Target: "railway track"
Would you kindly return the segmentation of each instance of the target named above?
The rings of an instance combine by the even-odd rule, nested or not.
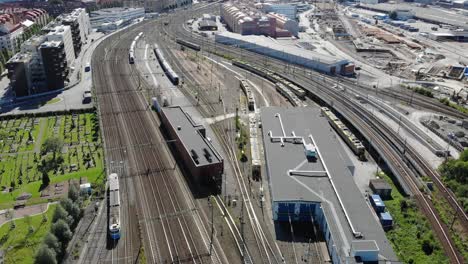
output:
[[[235,178],[242,196],[242,201],[252,233],[256,250],[251,249],[247,244],[246,239],[239,236],[239,232],[233,221],[230,225],[241,255],[245,261],[252,263],[279,263],[283,261],[280,253],[269,241],[270,239],[265,232],[261,223],[257,217],[249,193],[247,185],[234,150],[232,147],[236,145],[230,133],[225,133],[222,131],[233,131],[230,127],[231,123],[227,123],[230,125],[223,125],[222,127],[212,126],[213,131],[221,142],[223,149],[227,155],[230,163],[234,165]],[[213,104],[208,93],[200,88],[198,96],[203,103],[198,108],[204,116],[209,117],[224,114],[224,108],[221,103]],[[185,71],[183,66],[178,59],[167,49],[166,50],[166,55],[178,73],[183,73],[185,81],[184,85],[193,85],[197,83],[195,76],[190,71]],[[216,201],[224,212],[225,214],[227,211],[223,201],[219,196]],[[192,97],[191,93],[185,91],[186,96]],[[193,97],[192,102],[199,103]],[[252,252],[258,252],[258,255],[252,255]],[[167,47],[172,43],[166,43]],[[225,216],[229,219],[231,217]]]
[[[440,176],[430,168],[424,160],[420,157],[416,151],[406,146],[402,148],[402,140],[398,138],[390,128],[374,117],[369,119],[370,114],[361,109],[357,109],[355,105],[349,102],[343,102],[343,98],[335,95],[340,93],[336,90],[330,89],[330,80],[332,84],[337,82],[333,78],[304,70],[304,74],[300,74],[301,69],[294,73],[294,65],[292,68],[293,74],[287,74],[287,75],[301,78],[308,86],[314,87],[313,92],[317,94],[320,98],[328,97],[328,102],[341,102],[338,106],[334,105],[335,109],[342,113],[347,111],[348,120],[358,128],[367,138],[371,140],[374,146],[380,146],[382,155],[388,158],[388,163],[393,164],[393,169],[397,173],[403,175],[406,183],[412,191],[417,202],[423,212],[427,217],[442,244],[444,249],[452,263],[463,263],[462,257],[455,249],[453,242],[449,236],[447,227],[441,221],[432,204],[425,194],[419,190],[420,183],[413,172],[414,167],[423,168],[426,174],[435,179],[436,183],[440,181]],[[202,45],[203,49],[210,52],[221,53],[226,52],[239,56],[240,52],[241,59],[245,59],[252,63],[262,66],[266,65],[278,72],[282,72],[284,68],[292,67],[269,58],[270,61],[274,61],[277,65],[273,65],[257,54],[245,51],[238,52],[235,48],[231,47],[226,48],[221,45],[214,44],[194,36],[189,33],[179,29],[174,29],[171,34],[171,38],[184,38],[192,42]],[[449,192],[444,191],[445,187],[441,183],[442,194],[457,213],[458,217],[462,224],[466,223],[466,215],[453,197]],[[439,111],[453,115],[461,116],[453,111],[443,106],[434,107],[430,105],[430,109]],[[427,107],[429,103],[425,100],[419,100],[414,98],[413,102],[418,105]],[[408,161],[415,162],[412,169],[408,167]],[[316,79],[323,79],[322,83],[318,83]],[[381,124],[378,126],[369,126],[369,124]],[[361,120],[366,120],[371,123],[365,123]],[[329,83],[324,83],[326,79]],[[360,113],[359,117],[355,113]],[[178,21],[182,24],[184,21]],[[404,151],[404,155],[400,154]],[[178,22],[172,22],[174,24]]]
[[[98,47],[92,62],[95,73],[93,75],[100,115],[108,167],[112,162],[122,167],[121,187],[123,187],[122,238],[112,250],[102,248],[93,253],[98,256],[94,261],[110,263],[135,263],[139,252],[141,240],[145,249],[146,258],[149,263],[181,262],[202,263],[220,263],[217,250],[210,257],[208,249],[209,242],[196,207],[179,171],[158,128],[157,118],[145,99],[144,88],[149,89],[146,83],[135,67],[128,64],[128,49],[132,40],[137,33],[145,29],[145,22],[124,31],[118,37],[110,37]]]

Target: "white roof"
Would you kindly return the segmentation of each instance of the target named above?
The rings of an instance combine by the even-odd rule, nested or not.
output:
[[[320,63],[332,65],[333,64],[344,64],[348,63],[348,60],[341,58],[320,53],[313,51],[307,50],[294,46],[281,44],[269,38],[263,36],[259,36],[253,35],[245,36],[238,34],[230,32],[224,32],[217,34],[219,36],[250,43],[258,46],[265,47],[290,54],[294,56],[302,57],[311,60],[316,61],[320,61]]]
[[[22,21],[21,23],[23,26],[28,28],[35,24],[33,21],[27,20]]]

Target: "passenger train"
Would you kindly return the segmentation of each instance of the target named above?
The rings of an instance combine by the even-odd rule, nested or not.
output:
[[[131,44],[129,51],[129,62],[130,64],[134,64],[135,60],[135,50],[136,44],[139,39],[143,34],[143,32],[140,32],[134,39]]]
[[[168,77],[174,85],[178,85],[179,83],[179,76],[175,73],[170,65],[164,57],[164,56],[161,50],[157,44],[154,44],[154,52],[163,70]]]
[[[112,240],[116,240],[120,239],[121,235],[120,216],[120,192],[118,175],[115,173],[113,173],[108,176],[108,232],[109,236]]]

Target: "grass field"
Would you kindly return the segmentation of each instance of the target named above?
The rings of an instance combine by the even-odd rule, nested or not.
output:
[[[16,227],[12,230],[9,222],[0,227],[0,248],[5,251],[5,255],[4,259],[5,263],[26,264],[33,263],[33,258],[36,250],[40,245],[44,236],[50,229],[52,222],[52,216],[55,209],[56,205],[50,205],[48,210],[46,213],[48,221],[43,223],[43,215],[40,215],[14,220]],[[29,234],[30,227],[33,227],[33,232]]]
[[[103,154],[98,127],[98,121],[94,112],[86,114],[73,114],[45,117],[27,117],[11,120],[3,120],[0,125],[0,137],[3,139],[0,144],[0,186],[2,191],[0,195],[0,208],[10,208],[15,202],[16,197],[23,193],[30,193],[33,197],[26,203],[31,204],[46,202],[46,199],[41,199],[39,189],[41,183],[42,175],[38,168],[43,160],[52,160],[53,153],[41,153],[42,146],[46,139],[52,137],[57,137],[63,140],[64,145],[60,155],[64,160],[59,168],[48,173],[52,184],[70,179],[87,178],[88,182],[95,183],[102,177],[103,167]],[[93,161],[89,163],[84,162],[85,158]]]
[[[387,236],[400,260],[406,263],[413,263],[436,264],[449,263],[439,242],[430,228],[430,225],[423,215],[418,210],[415,204],[411,199],[405,198],[392,181],[387,175],[380,173],[379,176],[387,180],[392,186],[392,199],[384,201],[387,209],[393,217],[394,223],[394,228],[387,232]],[[423,250],[423,240],[428,240],[434,247],[433,252],[428,255]],[[407,206],[406,209],[402,209],[402,201],[406,201]]]

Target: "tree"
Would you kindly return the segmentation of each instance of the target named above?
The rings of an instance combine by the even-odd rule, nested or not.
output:
[[[44,187],[48,186],[50,182],[50,177],[49,179],[48,173],[47,171],[43,171],[42,174],[42,183],[43,187]]]
[[[389,17],[390,19],[395,20],[398,18],[398,15],[396,11],[392,11],[391,13],[390,11]]]
[[[63,207],[61,204],[58,204],[54,212],[52,222],[54,223],[61,219],[67,221],[69,213],[68,215],[68,213]]]
[[[76,221],[76,220],[80,219],[81,210],[80,210],[79,206],[75,203],[73,203],[71,199],[62,199],[60,202],[61,206],[68,212],[68,216],[69,215],[71,220],[69,222],[71,227],[72,226],[73,226]]]
[[[80,196],[80,192],[79,189],[76,184],[70,184],[68,194],[68,198],[69,198],[74,202],[76,202]]]
[[[422,249],[425,253],[427,255],[431,255],[433,253],[434,247],[434,246],[430,240],[426,239],[425,239],[422,244]]]
[[[56,154],[61,151],[61,150],[63,146],[63,141],[61,138],[55,137],[50,137],[45,140],[43,147],[46,153],[47,152],[53,152],[53,159],[55,162],[56,158]]]
[[[57,237],[53,234],[49,232],[45,237],[43,241],[43,242],[47,247],[51,249],[52,249],[58,256],[61,251],[61,247]]]
[[[57,238],[64,248],[71,239],[73,235],[68,224],[62,218],[52,225],[51,230],[52,234],[54,234]]]
[[[37,264],[55,264],[57,263],[56,259],[56,255],[55,252],[44,244],[43,244],[36,253],[34,263]]]

